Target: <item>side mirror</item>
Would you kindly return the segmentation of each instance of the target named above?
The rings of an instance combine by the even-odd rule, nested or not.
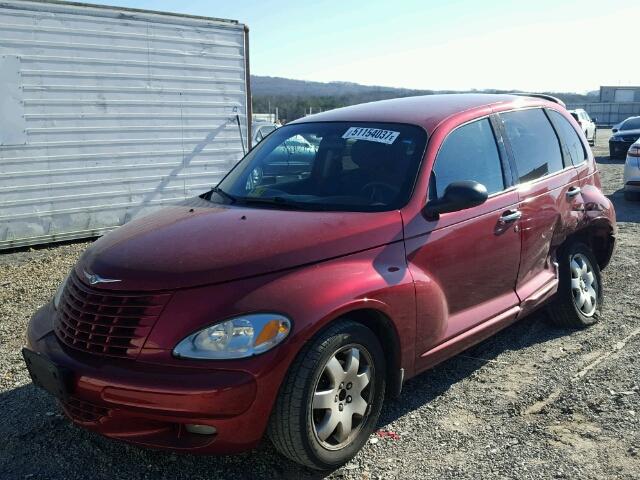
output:
[[[614,133],[618,132],[618,129],[616,128],[612,128],[612,133]]]
[[[592,119],[591,119],[594,124],[597,122],[597,117],[592,117]]]
[[[475,181],[459,181],[451,183],[447,186],[442,197],[438,199],[429,201],[423,209],[423,213],[427,219],[434,220],[438,218],[439,214],[463,210],[482,204],[488,199],[488,193],[485,186]]]

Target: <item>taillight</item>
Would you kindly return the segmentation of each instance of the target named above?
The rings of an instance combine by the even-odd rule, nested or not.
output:
[[[640,157],[640,146],[631,146],[627,153],[628,156],[635,157]]]

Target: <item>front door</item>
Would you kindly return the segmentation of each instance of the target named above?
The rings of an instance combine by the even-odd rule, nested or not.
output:
[[[506,160],[489,118],[482,118],[458,127],[445,138],[435,160],[429,190],[429,199],[440,198],[449,183],[464,180],[473,180],[485,185],[490,196],[484,204],[461,211],[441,214],[439,220],[429,220],[421,216],[405,223],[406,244],[408,264],[416,283],[418,318],[416,345],[418,355],[471,328],[516,306],[519,301],[514,291],[520,260],[520,235],[518,231],[518,194],[511,186],[511,179]],[[433,284],[440,290],[444,305],[436,304],[436,298],[425,298],[427,291],[433,297]],[[428,282],[429,288],[420,287]]]

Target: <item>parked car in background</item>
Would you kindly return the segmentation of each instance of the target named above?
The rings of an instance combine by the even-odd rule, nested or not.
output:
[[[609,149],[611,158],[625,158],[630,147],[630,146],[640,138],[640,116],[628,118],[619,124],[617,132],[612,135],[609,140]]]
[[[312,469],[335,469],[353,457],[376,429],[384,400],[399,395],[404,382],[546,305],[556,324],[580,329],[600,321],[603,296],[601,271],[610,259],[617,235],[613,203],[602,193],[593,154],[565,108],[552,97],[470,94],[411,97],[353,106],[309,116],[275,130],[237,163],[218,185],[205,194],[132,221],[99,239],[88,248],[55,294],[30,320],[24,357],[34,383],[58,397],[67,416],[77,424],[116,439],[152,447],[199,453],[231,453],[255,447],[266,433],[281,454]]]
[[[254,122],[252,125],[252,145],[256,145],[261,141],[269,134],[276,130],[279,126],[277,124],[268,122]]]
[[[624,171],[624,195],[627,200],[640,200],[640,139],[631,145],[627,153]]]
[[[300,180],[310,175],[319,145],[313,143],[302,135],[296,135],[289,138],[284,141],[271,151],[270,156],[270,161],[252,171],[248,178],[247,188],[256,187],[260,185],[282,183],[280,182]],[[317,139],[307,136],[310,140],[314,141]]]
[[[591,119],[587,112],[583,109],[575,109],[573,110],[569,110],[569,112],[572,116],[578,123],[588,141],[591,146],[595,145],[597,133],[597,128],[595,123],[596,119]]]

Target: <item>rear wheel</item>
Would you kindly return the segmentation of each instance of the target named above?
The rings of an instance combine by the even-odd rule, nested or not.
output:
[[[601,276],[600,269],[594,256],[588,246],[582,243],[576,242],[568,245],[562,249],[559,255],[559,273],[560,277],[558,291],[555,299],[548,308],[552,320],[559,326],[575,328],[581,328],[589,326],[597,322],[600,318],[603,299]]]
[[[269,425],[268,434],[276,449],[294,461],[314,469],[325,470],[336,468],[350,460],[362,447],[375,428],[383,402],[385,387],[385,361],[382,348],[375,334],[362,324],[347,320],[338,323],[319,335],[298,355],[282,385]]]

